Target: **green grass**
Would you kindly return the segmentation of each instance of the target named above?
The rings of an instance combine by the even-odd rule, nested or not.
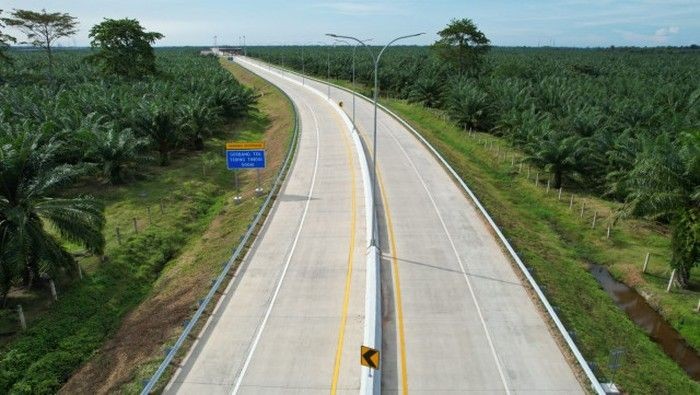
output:
[[[433,110],[396,100],[387,100],[383,102],[414,126],[442,154],[474,191],[532,271],[569,330],[574,331],[576,341],[586,358],[596,364],[601,377],[609,377],[608,356],[611,350],[620,346],[626,350],[622,369],[615,375],[615,380],[628,393],[700,393],[700,385],[691,379],[615,305],[587,270],[589,263],[605,264],[616,277],[634,285],[641,291],[653,295],[649,298],[692,345],[700,345],[700,315],[692,311],[700,296],[698,292],[684,291],[664,292],[666,279],[664,275],[669,255],[669,240],[665,230],[641,221],[625,220],[614,225],[610,239],[606,239],[606,226],[616,205],[590,196],[576,195],[573,211],[568,209],[570,193],[565,191],[562,201],[558,201],[556,191],[545,192],[545,180],[537,188],[533,181],[537,170],[532,169],[530,181],[517,172],[517,165],[511,168],[511,155],[522,156],[507,147],[505,143],[491,136],[479,133],[471,137],[443,119]],[[649,274],[639,275],[645,254],[649,251],[653,254]],[[594,210],[599,210],[597,229],[590,229]],[[588,207],[582,220],[579,216],[582,199]],[[507,153],[505,160],[496,158],[496,150]],[[700,277],[696,271],[693,276],[693,283],[698,284]],[[493,149],[489,149],[490,141],[494,141]]]

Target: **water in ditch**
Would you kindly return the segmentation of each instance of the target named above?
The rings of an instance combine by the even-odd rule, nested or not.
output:
[[[591,265],[591,273],[613,299],[617,306],[624,310],[630,318],[648,334],[652,340],[659,344],[667,355],[675,361],[695,380],[700,381],[700,354],[686,343],[679,333],[664,320],[662,316],[651,307],[642,296],[633,289],[613,278],[605,267],[598,265]]]

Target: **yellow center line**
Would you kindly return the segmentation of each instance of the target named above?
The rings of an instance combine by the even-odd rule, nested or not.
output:
[[[395,233],[390,209],[381,171],[377,167],[377,180],[379,184],[379,190],[387,224],[387,229],[390,245],[390,251],[392,262],[392,273],[395,297],[395,304],[397,319],[397,327],[399,335],[399,350],[401,373],[401,391],[404,395],[408,394],[407,364],[405,340],[405,334],[402,301],[402,295],[400,283],[399,267]],[[367,143],[367,134],[362,131],[363,139]],[[362,130],[356,125],[358,132]]]
[[[408,394],[407,365],[405,348],[405,335],[402,302],[402,294],[400,284],[399,267],[398,263],[396,241],[391,213],[388,202],[388,198],[385,193],[385,189],[381,172],[377,169],[377,177],[380,187],[380,194],[382,199],[386,220],[391,250],[392,268],[394,286],[397,317],[397,323],[399,335],[399,346],[401,366],[401,389],[403,394]]]
[[[344,132],[341,133],[344,143],[348,159],[348,163],[351,173],[351,219],[350,242],[347,261],[347,270],[344,295],[341,318],[334,364],[333,375],[331,385],[331,394],[336,394],[340,369],[344,340],[349,304],[354,254],[356,234],[356,177],[353,156],[348,137]],[[336,121],[342,132],[343,128],[336,114]]]

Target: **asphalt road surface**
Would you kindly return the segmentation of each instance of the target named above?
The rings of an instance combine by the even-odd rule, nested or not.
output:
[[[248,59],[238,59],[241,64],[288,92],[301,112],[303,128],[298,157],[270,221],[246,261],[246,270],[241,270],[185,364],[172,381],[167,391],[187,393],[313,393],[326,393],[332,390],[355,392],[359,389],[359,349],[362,339],[364,284],[364,206],[357,154],[349,141],[349,132],[331,106],[343,101],[343,110],[352,115],[352,94],[332,87],[330,93],[333,104],[323,98],[328,86],[307,79],[302,87],[300,76],[274,70]],[[383,335],[381,368],[382,393],[584,393],[542,317],[508,259],[473,205],[432,155],[404,126],[380,110],[378,132],[378,171],[381,190],[379,216],[382,262]],[[356,123],[361,136],[371,145],[372,104],[356,99]],[[344,300],[349,289],[347,307]],[[353,271],[348,275],[349,261]]]

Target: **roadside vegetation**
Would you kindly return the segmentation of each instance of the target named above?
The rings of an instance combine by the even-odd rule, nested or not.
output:
[[[628,393],[696,393],[700,387],[615,305],[589,272],[591,264],[604,264],[617,279],[636,289],[696,350],[700,349],[700,317],[695,310],[700,296],[700,225],[698,221],[700,158],[700,52],[695,48],[618,48],[583,50],[548,48],[492,48],[470,20],[455,20],[439,34],[441,39],[432,47],[398,47],[385,52],[379,74],[382,101],[416,127],[440,151],[475,191],[521,254],[601,378],[610,378],[609,355],[612,350],[624,348],[624,363],[615,378]],[[304,70],[326,80],[330,58],[330,80],[350,88],[352,48],[318,46],[304,51]],[[299,71],[303,70],[300,47],[248,47],[249,55]],[[373,77],[370,60],[362,50],[356,52],[358,90],[370,97]],[[677,271],[672,292],[665,292],[673,268]],[[642,269],[647,252],[651,256],[646,273]],[[597,216],[598,228],[591,229],[592,216]],[[560,187],[566,200],[556,198]],[[573,193],[576,205],[568,208]],[[578,215],[584,201],[583,215]]]
[[[93,28],[93,51],[56,50],[51,46],[56,38],[73,35],[77,21],[68,14],[15,10],[2,24],[18,28],[39,51],[6,50],[5,43],[18,41],[0,30],[2,57],[0,71],[0,328],[0,393],[53,393],[118,329],[122,318],[147,296],[163,270],[192,240],[202,234],[225,204],[225,191],[231,187],[230,176],[224,169],[221,147],[226,139],[256,137],[265,121],[256,116],[243,123],[255,105],[256,93],[238,83],[215,59],[198,57],[193,50],[166,50],[155,52],[150,45],[161,35],[143,30],[135,20],[107,20]],[[21,331],[17,306],[22,304],[28,330]],[[138,66],[138,72],[122,73],[127,62]],[[49,289],[56,287],[59,300],[53,303]],[[123,48],[104,44],[111,40],[128,44]],[[257,126],[252,132],[238,129]],[[134,41],[119,39],[124,34]],[[36,29],[47,33],[37,37]]]

